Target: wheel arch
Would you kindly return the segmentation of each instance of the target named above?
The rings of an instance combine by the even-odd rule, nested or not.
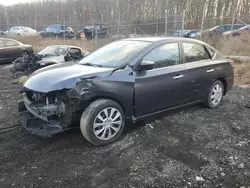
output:
[[[123,103],[114,97],[108,96],[95,96],[97,97],[93,97],[90,101],[90,104],[95,101],[101,99],[105,99],[112,100],[120,105],[126,117],[127,112],[126,114],[126,112],[125,105],[124,107]]]
[[[217,80],[222,82],[224,87],[224,95],[226,95],[227,91],[228,87],[227,89],[228,85],[227,87],[227,80],[223,77],[219,77]]]

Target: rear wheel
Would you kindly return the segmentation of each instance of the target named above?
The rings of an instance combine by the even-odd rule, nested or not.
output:
[[[88,106],[83,113],[81,118],[80,125],[81,131],[83,135],[88,141],[94,145],[104,145],[109,144],[117,140],[121,135],[123,131],[125,123],[125,118],[123,110],[119,104],[114,101],[106,99],[100,99],[95,101]]]
[[[221,103],[224,93],[224,86],[222,82],[218,80],[214,82],[210,89],[208,95],[206,103],[205,101],[205,106],[209,108],[214,108],[218,107]]]

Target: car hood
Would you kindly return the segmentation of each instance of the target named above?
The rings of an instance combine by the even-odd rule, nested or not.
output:
[[[65,60],[63,55],[59,56],[52,56],[41,58],[43,59],[37,62],[39,64],[44,64],[44,65],[48,64],[52,64],[64,62]]]
[[[43,68],[36,71],[31,75],[30,76],[24,84],[24,88],[35,91],[39,92],[46,93],[53,91],[65,89],[69,89],[73,88],[73,87],[79,79],[86,79],[92,77],[96,77],[100,75],[101,74],[109,74],[112,72],[113,68],[105,68],[89,66],[80,65],[73,62],[66,62],[68,63],[58,64],[54,65]]]

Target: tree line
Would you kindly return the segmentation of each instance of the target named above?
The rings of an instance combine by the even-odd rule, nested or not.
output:
[[[15,25],[26,25],[34,28],[58,23],[59,24],[77,25],[82,26],[93,22],[97,23],[117,24],[117,22],[133,22],[136,20],[142,20],[165,19],[167,10],[168,15],[178,15],[185,10],[185,26],[188,27],[199,28],[202,22],[202,17],[209,18],[211,23],[215,25],[223,23],[225,18],[232,19],[232,17],[238,18],[244,22],[249,23],[250,21],[250,0],[206,0],[196,0],[38,0],[28,3],[24,3],[11,6],[0,6],[0,18],[2,27],[7,27]]]

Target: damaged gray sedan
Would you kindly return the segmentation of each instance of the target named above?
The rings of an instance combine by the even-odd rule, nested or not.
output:
[[[63,63],[71,61],[79,61],[85,57],[88,53],[89,52],[85,51],[78,47],[69,45],[51,45],[41,51],[37,54],[39,56],[43,58],[36,63],[39,64],[40,67],[44,67],[50,65],[56,64],[59,63]]]
[[[42,136],[48,136],[74,128],[80,128],[83,135],[89,142],[95,145],[102,145],[112,143],[120,137],[127,122],[134,122],[140,120],[144,120],[180,107],[202,103],[211,108],[215,108],[220,105],[223,97],[233,85],[233,68],[228,60],[224,58],[217,50],[205,43],[196,40],[181,38],[136,38],[117,41],[107,45],[92,53],[77,63],[72,62],[49,66],[34,72],[25,83],[22,90],[23,100],[19,102],[19,109],[21,122],[24,128],[34,134]]]

